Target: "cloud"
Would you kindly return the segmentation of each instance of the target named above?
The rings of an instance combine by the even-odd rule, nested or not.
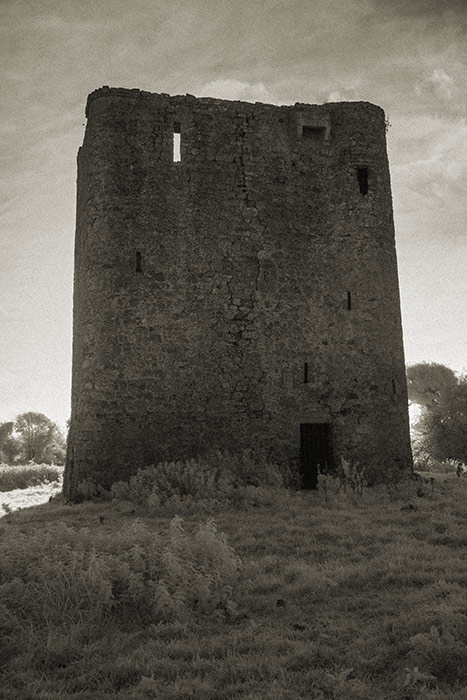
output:
[[[358,86],[353,87],[347,87],[336,89],[329,93],[326,102],[352,101],[357,101],[360,99]]]
[[[430,77],[430,81],[435,87],[440,92],[449,96],[452,94],[452,89],[454,82],[452,77],[447,74],[444,70],[440,69],[435,69]]]
[[[439,225],[443,217],[447,221],[451,219],[453,224],[445,225],[444,240],[460,231],[457,222],[466,217],[465,195],[465,184],[467,180],[467,162],[464,145],[467,140],[467,123],[465,119],[449,120],[433,117],[410,118],[398,123],[391,138],[397,141],[396,148],[399,155],[398,162],[391,167],[394,198],[397,209],[403,210],[409,217],[414,216],[420,223],[424,216],[436,217]],[[409,230],[413,227],[403,227]]]
[[[449,21],[456,19],[467,19],[467,6],[464,0],[389,0],[372,0],[373,7],[384,15],[393,17],[410,18],[416,18],[443,19]]]
[[[441,68],[434,68],[430,76],[423,81],[417,84],[415,89],[417,96],[423,96],[430,95],[446,101],[452,100],[456,90],[455,80]]]

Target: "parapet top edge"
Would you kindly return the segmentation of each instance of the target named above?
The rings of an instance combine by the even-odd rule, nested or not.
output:
[[[197,97],[191,94],[181,95],[171,95],[167,93],[155,93],[134,88],[127,88],[103,86],[92,91],[88,96],[86,106],[86,117],[88,117],[89,106],[94,100],[106,97],[117,97],[150,100],[157,98],[167,99],[171,100],[182,99],[188,101],[199,102],[212,105],[229,105],[233,104],[242,105],[255,106],[255,105],[278,109],[304,109],[312,107],[318,107],[337,108],[343,105],[360,105],[373,108],[384,113],[384,111],[379,105],[366,101],[348,101],[317,103],[309,103],[297,102],[293,105],[289,104],[280,105],[260,102],[250,102],[243,100],[233,100],[210,97]]]

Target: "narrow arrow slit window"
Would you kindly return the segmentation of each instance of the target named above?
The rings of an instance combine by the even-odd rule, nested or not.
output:
[[[368,178],[369,172],[367,167],[357,167],[357,176],[360,192],[362,195],[366,195],[368,192]]]
[[[173,129],[173,162],[181,162],[181,134],[180,123],[176,122],[175,121]]]

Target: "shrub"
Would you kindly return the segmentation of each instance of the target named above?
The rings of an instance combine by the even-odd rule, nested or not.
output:
[[[439,460],[424,453],[422,456],[416,452],[414,456],[414,467],[416,471],[426,472],[433,471],[444,473],[460,473],[461,474],[465,472],[465,466],[461,461],[454,459]]]
[[[1,464],[0,467],[0,491],[3,492],[18,489],[25,489],[31,487],[53,482],[59,482],[63,469],[45,465],[27,466],[9,466]]]
[[[255,457],[250,450],[245,450],[240,454],[223,454],[219,452],[210,455],[206,458],[207,465],[212,464],[225,471],[233,476],[233,485],[237,487],[246,485],[257,486],[255,487],[263,486],[281,487],[285,483],[279,467],[263,458]]]
[[[111,489],[112,497],[121,500],[130,500],[142,505],[157,506],[168,502],[213,501],[223,502],[228,501],[239,502],[243,501],[266,502],[270,496],[266,497],[264,491],[268,487],[277,488],[283,486],[283,478],[277,466],[255,458],[248,450],[238,455],[216,452],[201,458],[175,462],[163,462],[138,471],[128,482],[116,482]]]
[[[78,483],[77,488],[77,492],[80,499],[86,500],[90,500],[98,496],[100,490],[97,484],[91,479],[83,479]]]

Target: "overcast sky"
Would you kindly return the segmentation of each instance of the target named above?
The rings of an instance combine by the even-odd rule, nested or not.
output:
[[[406,357],[407,362],[437,361],[458,371],[467,370],[467,119],[467,0],[0,0],[1,144],[0,259],[0,420],[12,420],[20,411],[40,411],[63,424],[69,416],[73,254],[75,203],[76,155],[84,134],[86,94],[103,85],[140,88],[149,91],[289,104],[297,102],[319,103],[342,100],[368,100],[383,107],[390,122],[388,145],[392,180]]]

